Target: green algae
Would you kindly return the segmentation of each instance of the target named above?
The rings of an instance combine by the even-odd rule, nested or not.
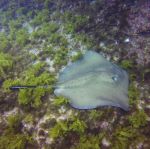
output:
[[[118,126],[113,134],[112,144],[112,148],[115,149],[124,149],[129,148],[135,146],[135,144],[140,143],[138,142],[143,143],[144,139],[145,138],[141,132],[142,131],[142,127],[146,126],[148,122],[147,119],[148,116],[147,115],[144,111],[145,110],[140,110],[136,111],[127,117],[128,121],[128,124],[123,126]]]
[[[56,139],[56,138],[61,137],[67,134],[68,130],[69,130],[67,124],[67,122],[59,122],[51,129],[50,129],[49,133],[49,137]]]
[[[99,135],[84,135],[80,137],[79,143],[78,143],[71,149],[101,149],[101,143],[103,136],[104,138],[104,133],[100,133]]]
[[[102,111],[95,110],[91,110],[89,114],[89,118],[92,120],[99,120],[104,114],[104,112]]]
[[[58,45],[63,47],[67,47],[68,43],[66,38],[58,33],[54,33],[48,38],[48,42],[52,43],[52,45],[57,46],[58,46]]]
[[[132,127],[137,128],[138,128],[142,127],[146,125],[148,121],[147,120],[148,116],[147,115],[144,111],[145,110],[141,110],[137,111],[128,117],[129,123],[130,123]]]
[[[133,67],[133,62],[130,60],[125,60],[121,61],[121,67],[125,69],[132,69]]]
[[[0,33],[0,44],[1,42],[0,47],[0,52],[3,51],[5,51],[9,49],[11,45],[9,40],[5,33]]]
[[[18,114],[14,115],[11,115],[7,117],[7,126],[8,127],[4,128],[3,132],[1,132],[0,139],[0,148],[3,149],[24,149],[28,146],[27,145],[35,144],[35,142],[33,140],[32,136],[31,136],[27,134],[23,134],[21,131],[22,125],[22,119],[23,119],[22,115]]]
[[[0,146],[1,146],[0,148],[3,149],[26,149],[27,145],[32,144],[34,143],[33,139],[31,139],[33,138],[27,135],[21,134],[4,134],[6,135],[1,135],[0,138]]]
[[[4,77],[6,74],[6,72],[7,74],[10,69],[11,67],[12,69],[13,60],[11,56],[11,55],[3,53],[4,52],[0,52],[0,77],[2,78],[6,78]]]
[[[82,134],[86,131],[85,130],[87,127],[86,123],[84,121],[80,120],[77,118],[75,118],[75,119],[71,125],[69,126],[69,130],[70,130],[77,133]]]
[[[21,18],[17,18],[17,19],[14,20],[14,19],[9,20],[9,27],[10,31],[12,29],[19,29],[23,26],[22,25],[23,22]]]
[[[35,13],[35,14],[30,24],[35,28],[36,27],[42,25],[40,24],[48,21],[49,21],[49,11],[47,9],[43,9],[40,11],[36,10]]]
[[[124,149],[132,147],[134,148],[136,144],[137,145],[139,143],[143,143],[144,139],[144,138],[143,134],[141,134],[139,129],[131,127],[132,126],[128,126],[126,127],[118,127],[114,133],[113,134],[113,138],[111,148],[116,149]]]
[[[59,48],[55,54],[54,57],[54,65],[57,69],[57,67],[60,68],[62,66],[67,64],[67,55],[68,49],[67,49],[63,47],[61,48]]]
[[[68,11],[66,11],[61,18],[62,18],[62,19],[65,23],[65,31],[68,33],[74,33],[80,30],[81,28],[85,26],[88,21],[89,17],[88,19],[88,16],[82,15],[75,15],[72,13]]]
[[[10,86],[19,85],[34,85],[39,86],[44,84],[45,85],[49,85],[49,87],[48,88],[44,88],[40,87],[33,89],[20,90],[18,94],[18,100],[19,104],[26,106],[28,105],[29,106],[37,108],[40,107],[41,103],[42,103],[41,99],[45,94],[49,92],[49,94],[53,90],[51,85],[55,82],[55,77],[46,71],[42,72],[42,70],[45,65],[44,63],[39,63],[37,64],[25,71],[22,77],[22,78],[15,80],[10,80],[12,79],[6,80],[3,84],[3,88],[5,89],[6,93],[7,91],[10,92],[9,88]]]
[[[49,37],[54,33],[57,32],[57,31],[59,28],[57,24],[55,23],[43,23],[38,30],[32,32],[32,35],[31,35],[33,39],[45,39]]]
[[[86,45],[87,49],[91,49],[92,47],[92,50],[95,45],[95,41],[93,39],[82,33],[80,34],[75,34],[75,39],[80,42],[84,45]]]
[[[59,106],[68,104],[68,99],[65,98],[61,96],[62,97],[59,97],[55,98],[52,104],[56,106]]]
[[[71,61],[74,62],[82,58],[83,55],[81,51],[77,52],[77,54],[73,56],[72,55]]]
[[[15,38],[17,38],[15,40],[17,45],[21,47],[21,48],[24,47],[28,42],[29,44],[29,35],[27,31],[28,30],[22,29],[18,30],[15,34]]]
[[[50,87],[45,89],[43,88],[39,88],[31,89],[23,90],[19,91],[18,100],[21,105],[27,105],[29,104],[34,107],[38,107],[40,106],[42,102],[41,99],[45,94],[49,92],[49,94],[52,90],[52,87]],[[34,78],[29,78],[32,79],[33,79],[31,83],[30,80],[29,81],[29,83],[28,82],[24,82],[27,84],[30,84],[30,83],[33,84],[39,85],[44,83],[46,86],[46,84],[50,85],[55,79],[47,73],[44,73],[39,76],[40,77]]]
[[[7,119],[8,125],[8,129],[11,133],[11,131],[14,132],[18,132],[20,130],[21,126],[22,116],[18,114],[16,115],[10,115]]]
[[[85,131],[85,130],[87,127],[86,123],[84,121],[77,119],[79,118],[74,118],[73,120],[63,121],[57,122],[54,127],[50,129],[49,133],[49,137],[51,137],[55,139],[59,137],[61,137],[65,136],[69,133],[75,132],[76,133],[82,135]]]
[[[18,79],[14,80],[10,79],[5,80],[3,83],[3,87],[2,85],[4,92],[10,93],[12,91],[8,88],[11,86],[18,86],[16,85],[20,84],[20,80]]]
[[[138,89],[135,85],[134,83],[130,83],[128,93],[129,99],[129,103],[131,106],[135,105],[136,106],[138,102],[139,99],[140,101],[140,93]]]
[[[133,129],[129,127],[129,128],[127,127],[125,128],[118,128],[114,134],[114,141],[112,143],[112,148],[115,149],[124,149],[129,148],[130,142],[131,140],[136,138],[137,134],[136,135],[136,130]]]
[[[28,123],[33,124],[34,120],[34,118],[32,114],[28,114],[24,117],[23,121],[26,123]]]

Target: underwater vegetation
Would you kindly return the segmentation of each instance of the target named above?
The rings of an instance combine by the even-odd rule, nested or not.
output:
[[[41,1],[37,0],[6,1],[2,0],[0,3],[0,149],[63,149],[124,149],[139,148],[149,149],[150,143],[150,95],[149,62],[150,56],[149,45],[150,41],[149,32],[149,1],[145,0],[87,0],[83,1],[79,0],[74,1],[70,0],[45,0]],[[102,95],[108,99],[114,89],[114,95],[118,94],[120,102],[125,101],[117,108],[109,106],[101,107],[97,107],[97,105],[102,105],[95,101],[95,94]],[[79,103],[77,107],[81,107],[81,102],[90,95],[91,97],[87,103],[86,99],[82,104],[87,105],[86,109],[95,104],[97,108],[85,110],[85,108],[77,109],[70,106],[70,102],[77,102],[75,95],[79,95]],[[95,54],[104,57],[105,66],[99,67],[99,61],[95,61]],[[38,86],[35,88],[10,90],[10,86]],[[115,87],[111,85],[117,78],[109,76],[119,73],[121,78]],[[71,93],[70,96],[57,96],[53,93],[58,89],[62,93]],[[106,103],[104,99],[105,105],[118,105],[118,99],[114,98],[113,103]],[[103,82],[103,86],[109,86],[110,90],[102,90],[99,82]],[[94,71],[101,68],[107,71],[102,75]],[[92,85],[98,90],[93,94],[93,88],[89,86]],[[122,77],[124,72],[128,74],[129,78]],[[82,63],[87,54],[86,59],[88,63]],[[72,89],[76,94],[67,91]],[[128,112],[121,109],[122,108],[127,109],[129,107]],[[129,79],[129,84],[127,93],[128,80]],[[89,55],[87,51],[92,51]],[[78,90],[79,86],[83,90]],[[86,68],[80,68],[86,65]],[[58,88],[55,91],[56,84]],[[127,98],[123,100],[122,96]],[[109,79],[110,83],[106,83]],[[123,83],[126,87],[122,87]],[[74,64],[74,69],[71,68]]]
[[[10,43],[5,33],[0,33],[0,43],[1,43],[0,47],[0,51],[6,50],[10,47]]]
[[[55,138],[61,137],[67,135],[67,133],[72,132],[78,133],[79,134],[83,134],[87,126],[86,125],[84,122],[76,118],[75,119],[75,120],[71,122],[72,121],[66,122],[58,122],[49,132],[50,137]]]
[[[28,146],[33,146],[33,147],[35,146],[31,144],[34,144],[34,140],[33,140],[32,136],[31,136],[27,134],[18,133],[21,131],[22,124],[21,121],[23,117],[21,115],[17,114],[18,115],[13,115],[8,117],[7,124],[8,122],[7,126],[7,130],[4,131],[3,135],[0,136],[0,140],[1,148],[4,149],[6,148],[11,149],[23,149],[27,147]]]
[[[136,111],[138,112],[134,113],[130,116],[129,117],[129,121],[134,128],[138,128],[142,126],[145,126],[147,123],[147,117],[146,113],[142,110],[140,111]]]
[[[101,135],[93,136],[84,136],[80,137],[80,143],[76,145],[74,145],[76,146],[72,148],[74,149],[91,149],[89,148],[99,149],[100,147],[100,141],[102,140],[103,134],[99,134]]]
[[[33,142],[31,137],[30,139],[30,136],[26,135],[17,134],[19,135],[9,134],[8,135],[6,134],[1,136],[0,135],[0,140],[1,148],[4,149],[7,147],[9,149],[23,149],[27,147],[25,146],[30,146],[31,144],[31,147]]]
[[[1,80],[3,78],[8,70],[11,69],[13,61],[11,56],[8,54],[1,52],[0,55],[0,74]]]
[[[37,86],[42,84],[49,85],[53,84],[55,81],[55,77],[49,73],[45,71],[46,72],[42,72],[42,70],[45,64],[43,63],[37,63],[32,67],[25,71],[22,77],[22,78],[14,80],[9,80],[11,79],[6,80],[3,84],[3,86],[6,90],[6,91],[10,92],[9,87],[12,86],[21,84],[22,85],[35,85]],[[42,97],[48,92],[50,93],[52,91],[52,87],[46,88],[48,89],[43,90],[43,88],[28,89],[24,90],[20,90],[18,94],[18,100],[19,104],[26,106],[29,105],[32,107],[39,107],[41,104],[41,97]]]

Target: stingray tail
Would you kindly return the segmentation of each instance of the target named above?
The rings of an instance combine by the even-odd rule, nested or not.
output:
[[[38,85],[40,86],[36,85],[38,86],[34,85],[29,85],[25,86],[13,86],[9,87],[9,89],[14,91],[22,89],[28,89],[29,88],[31,89],[34,88],[32,89],[37,88],[56,88],[56,86],[52,85]]]

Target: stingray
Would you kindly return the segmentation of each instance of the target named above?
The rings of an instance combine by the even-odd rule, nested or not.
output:
[[[35,88],[39,87],[46,88],[51,87],[55,88],[54,93],[57,96],[63,96],[69,99],[70,104],[75,108],[80,109],[91,109],[96,108],[102,106],[112,106],[119,107],[127,111],[129,109],[128,90],[128,85],[129,83],[128,76],[127,72],[115,64],[108,61],[101,55],[93,51],[88,51],[83,55],[82,59],[78,60],[67,66],[66,67],[63,71],[59,73],[59,77],[57,82],[55,86],[46,85],[36,86],[37,85],[29,86],[11,86],[10,89],[13,90],[23,89],[30,88]]]
[[[75,108],[80,109],[91,109],[96,108],[102,106],[112,106],[119,107],[127,111],[129,109],[128,90],[128,84],[129,84],[127,72],[115,64],[107,60],[101,55],[93,51],[88,51],[83,55],[82,59],[80,59],[67,66],[66,67],[59,75],[58,82],[56,83],[56,87],[53,93],[57,96],[63,96],[69,99],[69,103]]]

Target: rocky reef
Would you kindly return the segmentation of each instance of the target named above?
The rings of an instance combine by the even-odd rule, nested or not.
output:
[[[23,0],[19,1],[13,0],[11,1],[1,1],[0,4],[0,149],[59,149],[63,148],[68,149],[129,149],[133,148],[138,149],[148,149],[150,145],[150,89],[149,85],[150,81],[150,8],[150,2],[147,0],[78,0],[75,1],[71,0],[41,0]],[[100,107],[93,110],[78,110],[73,108],[68,104],[68,100],[63,97],[56,97],[53,92],[55,84],[58,78],[58,72],[68,64],[81,58],[83,53],[88,49],[100,52],[107,59],[112,61],[127,71],[129,75],[130,83],[128,94],[130,102],[130,110],[126,112],[118,108],[110,107]],[[36,85],[34,86],[48,85],[44,88],[40,87],[12,91],[9,87],[16,85]]]

